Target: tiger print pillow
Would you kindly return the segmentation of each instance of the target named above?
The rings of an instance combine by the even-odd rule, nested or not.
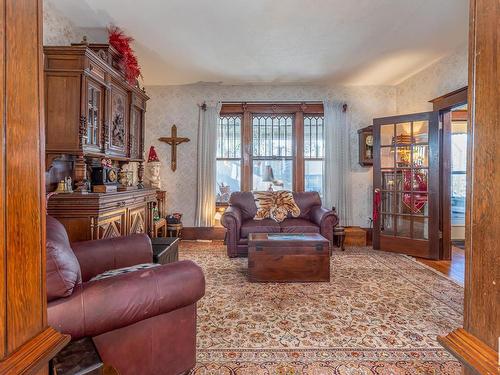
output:
[[[253,220],[262,220],[268,218],[272,219],[279,223],[286,219],[286,218],[290,212],[293,217],[298,217],[300,214],[300,209],[295,202],[291,191],[278,191],[274,192],[262,191],[253,192],[254,198],[257,208],[257,212]]]

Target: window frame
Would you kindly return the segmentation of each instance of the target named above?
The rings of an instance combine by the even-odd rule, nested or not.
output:
[[[322,156],[317,155],[319,154],[317,149],[318,143],[317,144],[318,128],[318,124],[316,119],[316,126],[315,124],[316,132],[316,156],[314,157],[310,156],[306,156],[304,151],[304,192],[305,190],[305,165],[306,161],[321,161],[324,169],[325,158],[325,135],[324,114],[304,114],[304,126],[303,137],[305,142],[306,117],[316,118],[323,117],[321,122],[323,143],[322,148]],[[324,187],[322,183],[322,194],[324,194],[325,185]],[[305,151],[305,143],[303,148]],[[309,137],[312,138],[312,136]]]
[[[236,114],[223,114],[221,110],[221,113],[219,114],[218,127],[222,127],[221,120],[222,117],[231,118],[240,117],[240,148],[241,148],[239,157],[222,157],[216,156],[216,166],[218,161],[240,161],[240,168],[242,169],[243,163],[243,155],[244,151],[243,150],[244,146],[243,141],[243,116],[240,114],[234,113]],[[242,170],[240,172],[240,191],[242,191],[243,178]],[[220,152],[218,149],[219,139],[217,139],[216,146],[217,148],[216,153]],[[216,201],[217,204],[226,204],[227,202]],[[219,130],[218,128],[217,132],[217,134]],[[234,135],[234,128],[233,133]]]
[[[229,116],[240,115],[242,118],[241,127],[242,140],[241,171],[240,191],[251,191],[253,184],[252,177],[253,155],[253,116],[266,115],[292,115],[294,119],[292,129],[293,176],[292,187],[293,191],[303,192],[305,187],[305,169],[304,146],[304,116],[324,116],[323,104],[319,102],[267,103],[223,103],[219,116]],[[218,205],[223,203],[218,201]]]

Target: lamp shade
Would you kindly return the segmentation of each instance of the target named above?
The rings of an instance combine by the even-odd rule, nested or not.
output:
[[[275,180],[272,167],[268,165],[264,167],[266,168],[265,169],[264,174],[262,180],[264,182],[272,182]]]

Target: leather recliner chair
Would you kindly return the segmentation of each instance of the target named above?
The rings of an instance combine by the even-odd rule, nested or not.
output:
[[[294,199],[301,212],[299,218],[294,218],[290,216],[282,222],[278,223],[272,219],[254,220],[257,210],[252,192],[233,192],[229,200],[230,205],[225,211],[221,219],[221,223],[227,230],[226,238],[227,252],[229,257],[248,256],[248,235],[251,233],[319,233],[331,242],[333,241],[333,229],[338,223],[338,218],[334,211],[321,207],[321,198],[317,192],[293,192]]]
[[[201,268],[191,261],[183,261],[91,281],[93,277],[106,271],[144,263],[152,263],[152,249],[150,239],[145,235],[133,235],[110,239],[70,243],[65,229],[62,224],[52,217],[47,217],[47,279],[48,321],[51,326],[75,339],[88,336],[92,338],[104,362],[116,368],[120,374],[182,374],[196,365],[196,303],[205,293],[205,280]]]

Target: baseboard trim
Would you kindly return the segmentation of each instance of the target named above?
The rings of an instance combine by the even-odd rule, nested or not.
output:
[[[476,337],[466,331],[462,328],[458,328],[445,336],[439,336],[437,339],[439,343],[443,346],[469,370],[472,371],[465,373],[491,374],[491,375],[498,374],[500,370],[500,367],[498,362],[498,353]]]
[[[182,239],[187,240],[224,240],[226,231],[225,227],[184,227],[182,230],[182,236],[181,234]]]
[[[224,240],[226,231],[225,227],[184,227],[182,231],[182,239],[187,240]],[[361,229],[366,232],[366,244],[362,244],[362,246],[371,245],[371,229],[367,228],[362,228],[354,226],[352,227],[347,227],[346,239],[349,235],[349,228],[357,229]]]

